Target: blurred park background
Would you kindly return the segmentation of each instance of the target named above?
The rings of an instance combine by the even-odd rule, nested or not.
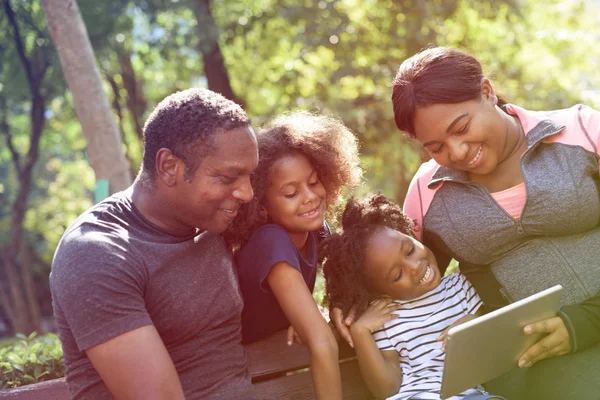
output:
[[[390,101],[392,79],[401,61],[424,48],[436,45],[460,46],[476,56],[501,94],[511,102],[536,110],[564,108],[580,102],[600,109],[600,0],[147,0],[77,0],[94,53],[112,122],[85,133],[75,111],[74,88],[68,89],[56,44],[49,33],[47,18],[41,0],[0,0],[0,255],[0,336],[52,330],[52,312],[48,281],[53,253],[63,232],[78,215],[94,203],[98,178],[90,160],[90,151],[100,152],[106,163],[118,163],[124,157],[129,183],[140,167],[142,127],[150,111],[165,95],[191,87],[209,87],[242,104],[251,116],[256,128],[283,111],[305,109],[339,116],[359,138],[366,175],[362,193],[379,190],[401,202],[411,177],[426,156],[394,127]],[[99,147],[93,135],[113,124],[121,141],[115,146]],[[89,109],[102,111],[103,99],[92,96],[82,100]],[[93,65],[78,70],[84,80],[94,72]],[[77,58],[79,49],[71,49]]]

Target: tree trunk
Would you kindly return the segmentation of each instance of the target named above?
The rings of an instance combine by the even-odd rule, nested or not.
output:
[[[208,83],[209,89],[213,91],[221,94],[225,97],[243,106],[243,103],[236,97],[230,84],[230,82],[218,41],[219,37],[219,31],[210,8],[210,0],[195,0],[195,5],[194,10],[197,21],[198,32],[199,36],[199,47],[203,56],[204,70]]]
[[[123,81],[123,85],[127,92],[127,107],[133,121],[136,133],[141,142],[143,139],[143,116],[146,110],[147,104],[143,93],[141,87],[138,83],[129,53],[123,48],[119,54],[119,58],[121,67],[121,74]]]
[[[29,259],[22,250],[26,247],[23,238],[23,223],[27,207],[28,196],[32,185],[33,168],[38,159],[40,139],[44,129],[45,121],[45,99],[42,93],[42,87],[48,64],[40,47],[34,47],[32,56],[28,57],[20,32],[19,25],[9,0],[4,0],[4,9],[12,27],[16,50],[23,66],[29,87],[32,101],[30,114],[31,130],[29,149],[23,161],[13,144],[7,118],[7,108],[5,102],[1,101],[3,110],[2,126],[18,177],[19,186],[15,200],[12,206],[12,216],[10,232],[10,241],[8,247],[3,249],[0,259],[2,263],[7,280],[6,284],[0,285],[0,300],[9,318],[14,332],[30,333],[35,330],[39,330],[40,322],[39,305],[35,297]]]
[[[48,27],[53,41],[57,49],[66,80],[73,97],[74,106],[88,144],[88,152],[91,164],[95,172],[97,180],[104,179],[108,180],[111,193],[127,188],[131,183],[131,179],[118,128],[107,97],[103,90],[101,77],[90,42],[86,28],[75,0],[41,0],[48,22]]]

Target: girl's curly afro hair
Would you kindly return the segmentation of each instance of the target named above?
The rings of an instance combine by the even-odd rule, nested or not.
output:
[[[346,316],[352,307],[356,307],[357,317],[362,313],[372,299],[378,295],[371,290],[363,274],[365,250],[369,239],[373,233],[384,227],[390,228],[410,236],[414,237],[413,224],[412,220],[406,216],[399,205],[391,201],[381,194],[376,194],[359,201],[351,198],[347,203],[341,219],[341,227],[321,244],[320,258],[326,283],[326,299],[330,308],[339,307]]]
[[[265,195],[269,182],[269,170],[275,162],[286,156],[303,153],[317,171],[320,180],[327,192],[327,207],[330,211],[340,200],[342,190],[357,185],[360,181],[362,175],[356,138],[346,126],[338,119],[326,116],[316,115],[303,111],[279,116],[266,127],[257,133],[257,138],[259,153],[259,162],[252,179],[254,198],[249,203],[242,205],[237,216],[223,236],[232,249],[236,249],[244,245],[256,229],[271,221],[265,210]]]

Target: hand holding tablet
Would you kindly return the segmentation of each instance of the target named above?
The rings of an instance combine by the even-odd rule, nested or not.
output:
[[[526,326],[522,329],[526,335],[533,335],[545,332],[546,336],[528,349],[520,358],[518,364],[521,367],[530,367],[537,362],[550,357],[568,354],[571,349],[568,331],[561,317],[553,317],[551,318],[542,320]]]
[[[518,361],[524,359],[534,363],[546,357],[562,354],[567,351],[564,345],[565,335],[562,331],[560,318],[556,317],[562,290],[562,286],[558,285],[473,320],[452,328],[448,332],[441,393],[442,398],[450,397],[468,388],[477,386],[501,375],[518,366]],[[524,332],[525,327],[532,329],[530,335]],[[568,343],[568,333],[565,339]]]

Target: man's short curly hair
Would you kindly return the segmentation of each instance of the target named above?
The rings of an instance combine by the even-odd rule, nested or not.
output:
[[[358,317],[365,309],[370,301],[379,294],[373,292],[364,275],[365,259],[365,250],[372,235],[379,230],[386,227],[414,237],[413,224],[412,220],[404,213],[399,205],[391,201],[381,194],[376,194],[359,201],[351,198],[347,203],[341,219],[341,224],[336,233],[325,239],[321,246],[320,253],[320,259],[326,283],[326,299],[330,308],[339,307],[346,316],[352,307],[356,307]]]
[[[166,148],[182,160],[185,166],[185,179],[190,180],[204,157],[212,153],[215,149],[213,141],[215,134],[250,125],[250,119],[246,113],[239,105],[217,93],[207,89],[193,88],[169,95],[158,104],[147,120],[144,127],[144,150],[142,170],[148,183],[154,182],[156,171],[156,154],[162,148]]]
[[[327,192],[326,200],[329,211],[341,201],[341,194],[344,188],[351,188],[359,183],[362,175],[358,150],[357,139],[340,120],[332,117],[316,115],[303,111],[299,111],[278,117],[258,132],[257,137],[259,153],[259,162],[252,179],[252,184],[255,195],[251,202],[242,205],[236,218],[224,236],[230,246],[235,249],[244,245],[254,230],[270,222],[270,218],[264,210],[266,189],[269,183],[269,172],[275,162],[289,155],[300,154],[306,156],[317,172],[320,180]]]

